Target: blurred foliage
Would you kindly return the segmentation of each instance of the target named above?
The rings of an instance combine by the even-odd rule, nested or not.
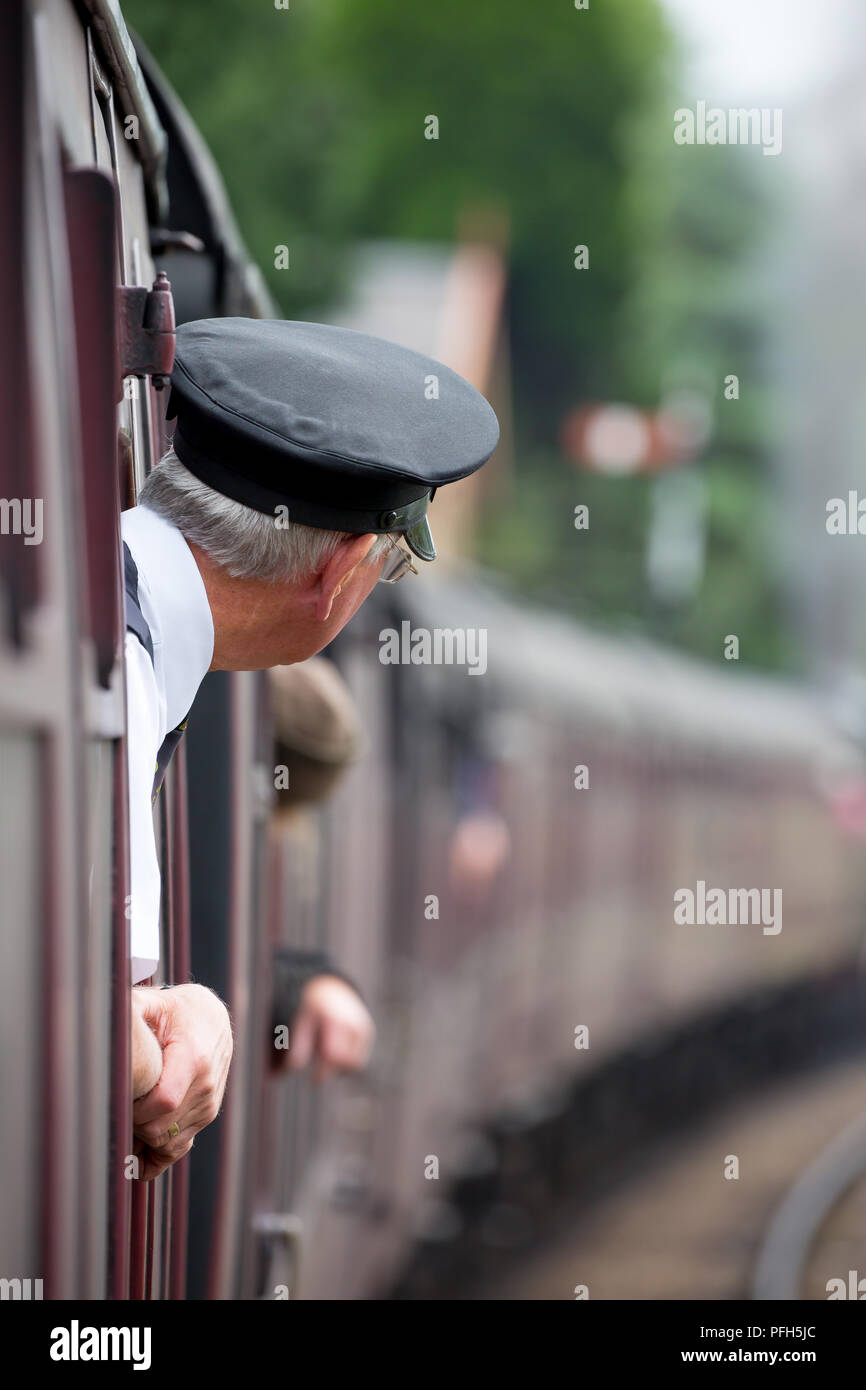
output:
[[[739,634],[743,661],[772,666],[790,664],[762,534],[765,500],[760,342],[748,261],[766,215],[751,179],[750,151],[673,145],[676,55],[655,0],[608,0],[585,11],[509,0],[471,6],[460,0],[415,7],[398,0],[293,0],[288,11],[225,0],[184,7],[175,0],[123,0],[125,18],[142,36],[196,120],[222,168],[242,231],[285,314],[296,317],[340,296],[351,269],[351,248],[358,239],[388,237],[447,242],[462,234],[506,237],[509,279],[508,317],[515,403],[516,476],[510,492],[482,528],[480,553],[533,595],[612,625],[635,625],[720,661],[719,631]],[[586,400],[627,400],[655,409],[666,389],[690,385],[711,400],[716,428],[703,466],[710,496],[706,574],[698,592],[673,610],[647,596],[645,550],[650,479],[603,479],[576,471],[556,449],[563,412]],[[591,530],[576,534],[571,520],[576,502],[590,504]],[[723,400],[723,378],[733,371],[741,378],[741,400]],[[274,270],[274,247],[291,249],[291,271]],[[573,268],[576,244],[590,247],[590,270]],[[424,139],[425,119],[438,116],[439,140]]]

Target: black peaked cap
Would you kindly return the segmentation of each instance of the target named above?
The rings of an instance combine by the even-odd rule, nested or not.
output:
[[[420,559],[434,559],[436,554],[425,515],[434,489],[471,474],[486,462],[499,442],[498,420],[485,398],[455,372],[425,355],[371,335],[329,325],[236,317],[194,321],[179,326],[168,415],[177,417],[173,448],[184,465],[210,487],[256,510],[274,515],[278,506],[287,506],[289,521],[356,534],[401,532]]]

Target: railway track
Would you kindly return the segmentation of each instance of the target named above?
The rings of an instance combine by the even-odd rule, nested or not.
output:
[[[778,1086],[772,1092],[731,1106],[651,1156],[624,1187],[607,1195],[565,1228],[557,1239],[511,1267],[504,1279],[488,1281],[480,1296],[488,1299],[574,1300],[576,1285],[586,1285],[590,1299],[721,1300],[760,1298],[827,1298],[826,1280],[854,1269],[866,1272],[866,1174],[836,1203],[829,1202],[831,1175],[840,1181],[843,1150],[853,1172],[866,1130],[862,1113],[866,1099],[866,1058],[860,1057]],[[789,1230],[790,1207],[783,1227],[775,1224],[794,1192],[798,1193],[800,1249],[795,1255]],[[825,1164],[827,1134],[849,1135],[834,1165]],[[802,1174],[821,1169],[825,1180],[821,1190],[801,1187]],[[724,1177],[727,1155],[739,1158],[739,1177]]]
[[[760,1300],[827,1299],[866,1299],[866,1224],[866,1114],[860,1115],[838,1134],[791,1186],[771,1222],[759,1255],[754,1284],[754,1297]],[[866,1077],[861,1080],[861,1094],[866,1101]]]
[[[502,1119],[476,1148],[474,1171],[451,1192],[441,1226],[451,1237],[420,1249],[395,1296],[436,1298],[440,1288],[460,1286],[462,1298],[572,1299],[581,1284],[593,1299],[728,1299],[826,1297],[827,1261],[805,1277],[809,1293],[792,1292],[791,1270],[803,1270],[818,1227],[836,1217],[836,1200],[866,1167],[866,1043],[859,972],[827,983],[781,993],[758,1010],[740,1005],[713,1022],[697,1021],[692,1029],[620,1061],[563,1101],[526,1117],[526,1124]],[[857,1263],[854,1247],[827,1252],[835,1274],[866,1268],[866,1249]],[[837,1219],[837,1238],[866,1228],[853,1209]],[[866,1180],[859,1184],[862,1217],[866,1210]]]

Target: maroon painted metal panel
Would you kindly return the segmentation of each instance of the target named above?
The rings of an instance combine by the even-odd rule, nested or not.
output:
[[[33,456],[30,385],[22,346],[25,342],[24,251],[25,16],[28,9],[22,0],[10,0],[0,8],[0,130],[4,131],[0,146],[0,255],[4,278],[4,331],[0,338],[0,418],[4,422],[0,447],[0,496],[8,499],[29,496],[25,468]],[[7,535],[0,550],[0,580],[4,589],[12,641],[21,642],[23,610],[31,606],[38,597],[39,571],[25,548],[23,536]]]
[[[123,631],[121,620],[119,509],[115,386],[116,368],[115,290],[117,233],[117,190],[113,175],[100,168],[65,169],[64,187],[75,331],[82,469],[81,494],[86,550],[86,630],[94,641],[96,669],[92,677],[105,687],[118,657]],[[132,1151],[129,1073],[128,918],[129,865],[127,856],[126,767],[123,746],[117,742],[114,752],[113,941],[114,981],[110,1027],[112,1052],[108,1186],[109,1218],[107,1287],[112,1298],[128,1297],[131,1182],[125,1164]]]
[[[227,1286],[231,1250],[240,1218],[233,1160],[235,1150],[233,1135],[237,1112],[244,1109],[246,1101],[238,1067],[238,1054],[249,1039],[238,1035],[238,1008],[240,990],[246,998],[246,982],[238,978],[240,966],[246,956],[248,921],[247,884],[243,870],[244,837],[242,820],[245,803],[247,729],[244,724],[239,674],[230,675],[231,693],[231,734],[229,746],[223,750],[223,756],[230,760],[232,829],[230,851],[229,990],[228,1004],[232,1012],[235,1035],[235,1050],[224,1104],[219,1141],[219,1165],[216,1208],[221,1218],[213,1223],[210,1254],[208,1297],[214,1300],[231,1296]]]
[[[178,983],[186,982],[190,976],[189,862],[185,748],[181,742],[172,762],[166,800],[169,843],[172,847],[170,892],[171,900],[171,920],[169,970],[171,980]],[[169,1188],[165,1205],[165,1230],[163,1244],[167,1268],[163,1291],[163,1297],[178,1299],[183,1297],[185,1284],[189,1189],[189,1163],[181,1162],[166,1175]]]
[[[116,460],[116,404],[114,386],[117,370],[115,290],[115,251],[117,234],[116,183],[112,176],[101,168],[65,169],[64,182],[78,365],[79,408],[87,553],[89,631],[95,643],[98,681],[105,687],[116,660],[120,636],[119,507]]]
[[[110,1108],[108,1286],[111,1298],[124,1299],[130,1296],[130,1249],[132,1226],[132,1198],[137,1185],[127,1179],[123,1158],[132,1151],[130,1068],[131,1064],[129,989],[122,986],[129,978],[129,956],[127,906],[129,899],[129,875],[126,754],[123,742],[117,741],[114,756],[114,893],[113,897],[114,951],[111,1034],[112,1058]]]
[[[129,1266],[129,1299],[139,1300],[148,1298],[147,1269],[148,1214],[149,1200],[148,1187],[141,1183],[134,1183],[132,1192],[130,1242],[128,1250]]]

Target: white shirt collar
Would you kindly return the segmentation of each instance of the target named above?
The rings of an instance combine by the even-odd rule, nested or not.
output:
[[[151,632],[154,650],[154,667],[158,688],[165,702],[165,732],[175,728],[188,714],[200,685],[211,664],[214,647],[213,621],[204,583],[193,555],[180,531],[147,506],[140,505],[121,513],[122,537],[129,547],[138,570],[138,594],[140,607]]]

